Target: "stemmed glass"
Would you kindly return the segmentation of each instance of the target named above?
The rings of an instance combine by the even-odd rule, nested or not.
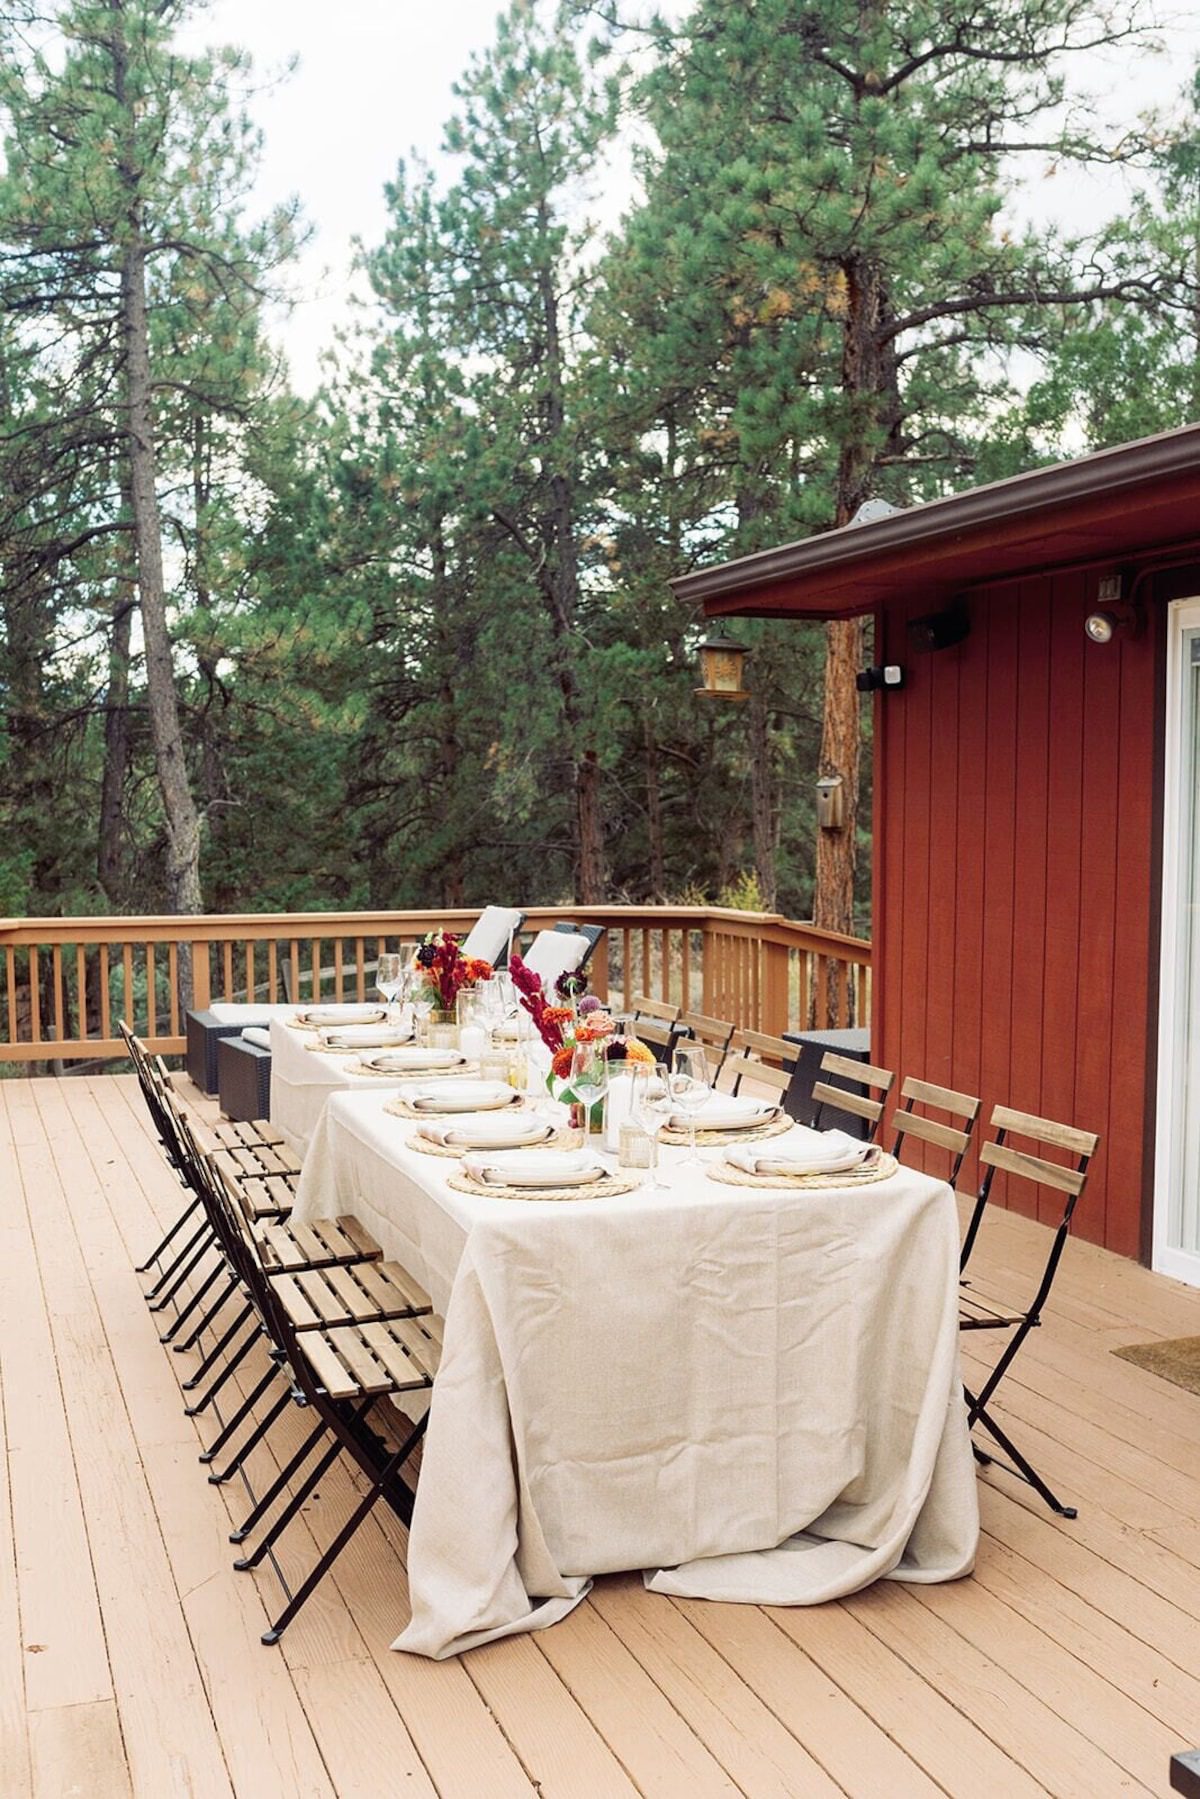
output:
[[[578,1101],[585,1107],[588,1117],[585,1121],[585,1130],[590,1122],[590,1108],[604,1100],[609,1088],[610,1070],[604,1041],[576,1044],[572,1059],[570,1086]]]
[[[403,957],[395,953],[381,953],[377,959],[376,987],[387,1003],[389,1022],[393,1022],[392,1013],[396,1000],[402,992],[406,983],[406,971]]]
[[[689,1152],[682,1166],[703,1165],[696,1143],[696,1115],[709,1095],[707,1056],[703,1046],[692,1044],[680,1044],[674,1049],[671,1067],[667,1077],[668,1092],[673,1105],[681,1109],[688,1117],[690,1136]]]

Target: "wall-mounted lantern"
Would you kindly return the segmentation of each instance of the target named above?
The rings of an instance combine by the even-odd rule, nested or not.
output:
[[[743,683],[744,660],[750,652],[747,646],[723,637],[712,637],[704,640],[699,646],[703,686],[695,690],[696,695],[712,699],[743,701],[750,697]]]

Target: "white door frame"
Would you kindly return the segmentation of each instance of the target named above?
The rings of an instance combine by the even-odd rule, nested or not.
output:
[[[1181,903],[1182,850],[1181,811],[1185,757],[1182,736],[1184,673],[1184,630],[1200,628],[1200,597],[1172,602],[1167,609],[1167,658],[1163,821],[1163,842],[1156,1135],[1152,1262],[1154,1269],[1200,1287],[1200,1254],[1171,1243],[1170,1208],[1180,1175],[1177,1125],[1183,1097],[1176,1043],[1181,1026],[1180,959],[1185,941]],[[1191,1028],[1200,1040],[1200,1019],[1191,1020]],[[1200,808],[1194,828],[1200,832]]]

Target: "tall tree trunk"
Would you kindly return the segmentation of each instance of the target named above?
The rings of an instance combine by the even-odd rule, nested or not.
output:
[[[119,165],[127,196],[126,220],[127,238],[121,262],[121,298],[129,474],[140,606],[144,636],[148,707],[157,778],[167,832],[167,902],[174,913],[194,913],[203,909],[199,871],[200,821],[189,782],[166,612],[160,518],[156,488],[156,453],[151,409],[152,391],[146,297],[144,220],[137,165],[131,148]],[[118,106],[126,108],[126,57],[120,1],[112,5],[114,85]]]
[[[546,349],[544,397],[542,403],[542,452],[551,465],[548,515],[542,532],[546,553],[541,585],[549,603],[554,634],[556,675],[561,697],[564,727],[573,760],[575,879],[575,898],[585,903],[602,903],[606,889],[601,770],[596,749],[585,741],[576,668],[578,580],[574,485],[562,467],[566,450],[565,374],[560,330],[558,297],[551,267],[546,265],[538,276]],[[554,225],[544,202],[538,210],[544,242],[551,239]]]
[[[889,301],[878,262],[856,255],[845,262],[847,305],[844,319],[841,387],[848,401],[847,428],[840,450],[836,481],[834,525],[846,525],[869,494],[881,433],[886,437],[895,430],[900,412],[897,375],[891,343],[881,346],[881,326],[889,317]],[[854,683],[862,658],[862,619],[831,620],[825,628],[825,668],[820,775],[842,777],[843,822],[841,829],[817,828],[813,921],[820,928],[849,933],[853,931],[861,747],[860,700]]]
[[[650,901],[654,903],[663,903],[666,890],[664,838],[661,792],[659,748],[651,719],[648,715],[644,722],[644,762],[646,797]]]
[[[769,734],[769,710],[764,685],[765,676],[752,681],[748,711],[752,822],[752,835],[756,872],[764,910],[774,912],[777,905],[776,818],[776,797],[772,755]]]
[[[127,590],[129,583],[123,578],[119,586],[110,635],[104,735],[105,741],[97,848],[97,877],[104,894],[116,913],[124,910],[127,904],[123,850],[125,837],[124,792],[129,763],[129,669],[132,614],[137,600]]]

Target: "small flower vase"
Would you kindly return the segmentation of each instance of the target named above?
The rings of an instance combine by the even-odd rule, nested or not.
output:
[[[430,1013],[428,1021],[428,1039],[430,1048],[458,1048],[459,1032],[456,1012],[436,1009]]]

